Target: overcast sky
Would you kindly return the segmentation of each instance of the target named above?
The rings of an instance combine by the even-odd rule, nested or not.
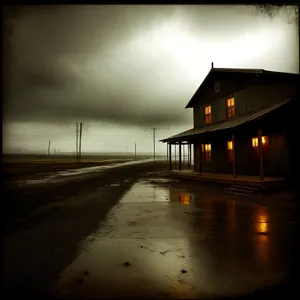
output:
[[[299,73],[299,37],[295,25],[285,22],[286,15],[280,14],[272,20],[267,16],[255,14],[252,6],[207,5],[125,6],[81,6],[31,6],[18,8],[16,16],[10,22],[10,33],[4,32],[4,125],[3,143],[4,151],[19,148],[46,152],[49,139],[53,148],[75,152],[75,123],[83,121],[83,151],[133,151],[136,142],[138,152],[151,152],[153,148],[152,127],[156,127],[158,140],[193,127],[192,110],[184,108],[210,69],[212,61],[216,67],[262,68],[277,71]],[[158,152],[166,151],[166,144],[157,143]]]

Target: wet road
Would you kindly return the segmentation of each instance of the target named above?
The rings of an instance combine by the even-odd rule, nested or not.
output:
[[[201,186],[192,182],[168,180],[153,168],[148,167],[135,172],[136,176],[128,176],[128,171],[115,180],[112,172],[110,182],[92,189],[54,204],[42,218],[8,236],[5,243],[5,284],[11,294],[18,289],[21,294],[46,293],[55,297],[82,298],[120,297],[185,298],[215,298],[247,294],[264,289],[277,286],[289,288],[286,284],[293,283],[296,275],[298,249],[296,244],[298,236],[298,211],[290,206],[285,209],[277,209],[239,201],[237,197],[223,193],[223,189],[218,186]],[[274,290],[276,296],[281,290],[286,296],[286,289]]]

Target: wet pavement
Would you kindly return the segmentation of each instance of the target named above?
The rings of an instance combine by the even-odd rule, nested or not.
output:
[[[257,205],[246,204],[223,197],[220,193],[210,193],[187,187],[181,182],[149,177],[149,178],[137,181],[112,209],[98,230],[84,239],[78,250],[78,255],[67,268],[60,273],[60,278],[53,288],[53,294],[58,297],[79,297],[83,298],[120,297],[185,298],[214,298],[244,295],[280,284],[288,278],[293,262],[291,251],[292,240],[295,236],[296,219],[294,211],[281,211]]]
[[[75,177],[79,177],[81,180],[84,175],[88,176],[92,174],[97,174],[104,171],[122,167],[127,166],[141,164],[150,162],[154,159],[144,159],[142,160],[134,160],[126,162],[121,162],[104,165],[98,166],[89,167],[85,167],[73,169],[69,169],[48,173],[44,173],[36,174],[29,179],[24,180],[22,179],[17,181],[16,184],[21,186],[28,185],[34,185],[47,184],[63,182],[74,178]],[[163,160],[162,157],[158,159]]]

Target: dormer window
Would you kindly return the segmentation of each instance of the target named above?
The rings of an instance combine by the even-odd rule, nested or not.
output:
[[[227,98],[226,102],[227,118],[230,118],[235,116],[235,102],[234,97],[232,97],[228,99]]]
[[[205,106],[204,109],[204,120],[205,124],[210,124],[212,123],[212,119],[211,106],[209,105],[210,106]]]

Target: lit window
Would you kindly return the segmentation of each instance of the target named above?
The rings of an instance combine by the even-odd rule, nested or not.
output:
[[[227,113],[227,117],[230,118],[235,116],[235,104],[234,97],[227,99],[226,102]]]
[[[202,161],[207,162],[211,162],[211,144],[202,144],[201,149],[202,147]]]
[[[252,146],[254,147],[258,147],[258,138],[252,138]]]
[[[233,143],[232,141],[228,141],[227,144],[228,155],[228,159],[229,161],[233,161]]]
[[[204,107],[204,120],[205,124],[210,124],[212,123],[212,119],[211,106],[208,106]]]
[[[258,148],[258,138],[256,137],[257,138],[252,138],[252,147],[254,148]],[[262,145],[265,146],[268,144],[268,137],[266,136],[262,136]]]

